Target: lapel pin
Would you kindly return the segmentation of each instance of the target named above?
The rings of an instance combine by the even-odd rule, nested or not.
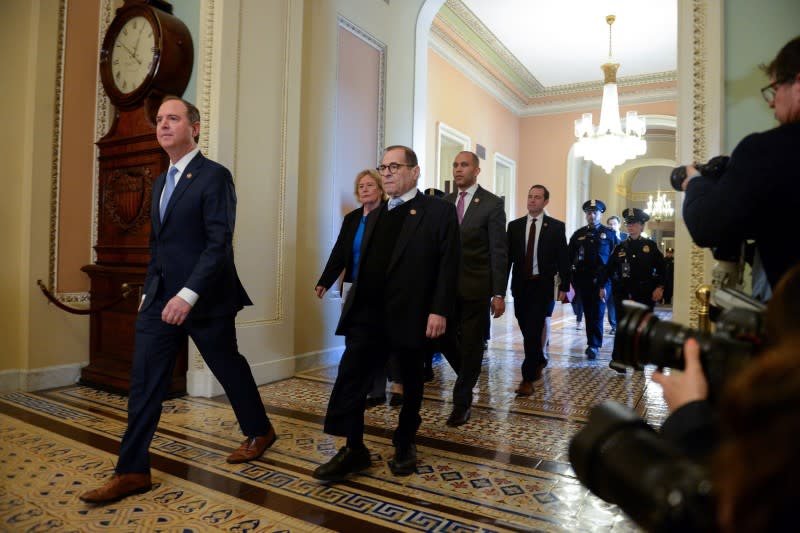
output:
[[[192,173],[188,173],[186,176],[187,179],[191,179],[192,177]]]
[[[543,227],[545,227],[549,225],[547,224],[549,223],[545,222],[543,223]]]
[[[409,212],[412,216],[417,214],[417,211],[415,209],[411,209]]]
[[[474,203],[476,203],[476,204],[480,202],[480,198],[476,198],[478,197],[474,198]]]

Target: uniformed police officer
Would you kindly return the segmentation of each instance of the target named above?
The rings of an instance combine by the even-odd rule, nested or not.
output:
[[[603,328],[602,321],[605,310],[605,301],[600,296],[600,289],[605,283],[605,270],[608,260],[619,241],[614,231],[600,223],[602,214],[606,208],[601,200],[589,200],[583,204],[583,210],[586,214],[587,226],[578,229],[572,236],[569,243],[569,254],[573,272],[573,285],[581,299],[585,315],[587,346],[585,353],[588,359],[595,359],[603,339]]]
[[[628,239],[620,243],[615,249],[607,265],[606,274],[611,282],[618,321],[623,319],[623,311],[622,300],[632,300],[647,306],[652,310],[657,302],[661,301],[665,284],[664,273],[665,263],[655,241],[641,236],[644,226],[650,217],[639,208],[628,208],[623,211],[623,215],[629,235]],[[600,290],[600,298],[606,298],[605,287]]]

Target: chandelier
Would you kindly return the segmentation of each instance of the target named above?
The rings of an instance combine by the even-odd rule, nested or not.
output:
[[[595,127],[592,122],[592,113],[583,113],[582,118],[575,121],[575,134],[577,138],[575,149],[575,154],[600,166],[609,174],[613,168],[625,161],[646,153],[646,142],[643,137],[646,129],[645,119],[639,117],[634,110],[626,113],[624,132],[621,126],[616,79],[616,74],[620,64],[612,62],[611,28],[616,16],[608,15],[605,19],[609,26],[609,61],[601,66],[604,73],[604,83],[599,125]]]
[[[655,202],[652,195],[649,195],[649,198],[647,202],[647,206],[644,210],[647,214],[657,222],[659,222],[663,219],[670,219],[674,213],[671,200],[667,199],[666,194],[662,193],[658,189]]]

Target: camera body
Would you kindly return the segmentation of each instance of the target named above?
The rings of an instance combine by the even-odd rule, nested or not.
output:
[[[727,167],[730,157],[728,156],[715,156],[706,163],[694,163],[695,167],[701,175],[717,179],[722,175]],[[670,183],[675,190],[681,192],[683,182],[687,176],[686,166],[680,166],[673,169],[670,176]]]
[[[649,363],[662,368],[684,369],[683,345],[689,337],[696,339],[700,348],[700,360],[709,385],[709,399],[713,402],[728,379],[749,362],[760,350],[765,341],[765,305],[748,298],[739,292],[722,289],[726,295],[736,292],[736,299],[719,299],[732,306],[721,311],[715,323],[713,333],[701,332],[673,322],[661,320],[645,306],[634,302],[624,301],[625,314],[618,324],[612,356],[612,366],[617,368],[629,366],[639,370]]]

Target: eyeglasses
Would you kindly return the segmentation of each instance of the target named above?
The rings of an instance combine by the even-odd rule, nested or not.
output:
[[[401,163],[397,163],[393,162],[388,165],[379,165],[376,169],[381,175],[387,170],[392,174],[396,174],[401,167],[407,167],[412,168],[416,165],[412,165]]]
[[[776,94],[778,86],[784,83],[783,81],[775,81],[760,89],[761,94],[764,99],[768,104],[772,105],[774,101]]]

